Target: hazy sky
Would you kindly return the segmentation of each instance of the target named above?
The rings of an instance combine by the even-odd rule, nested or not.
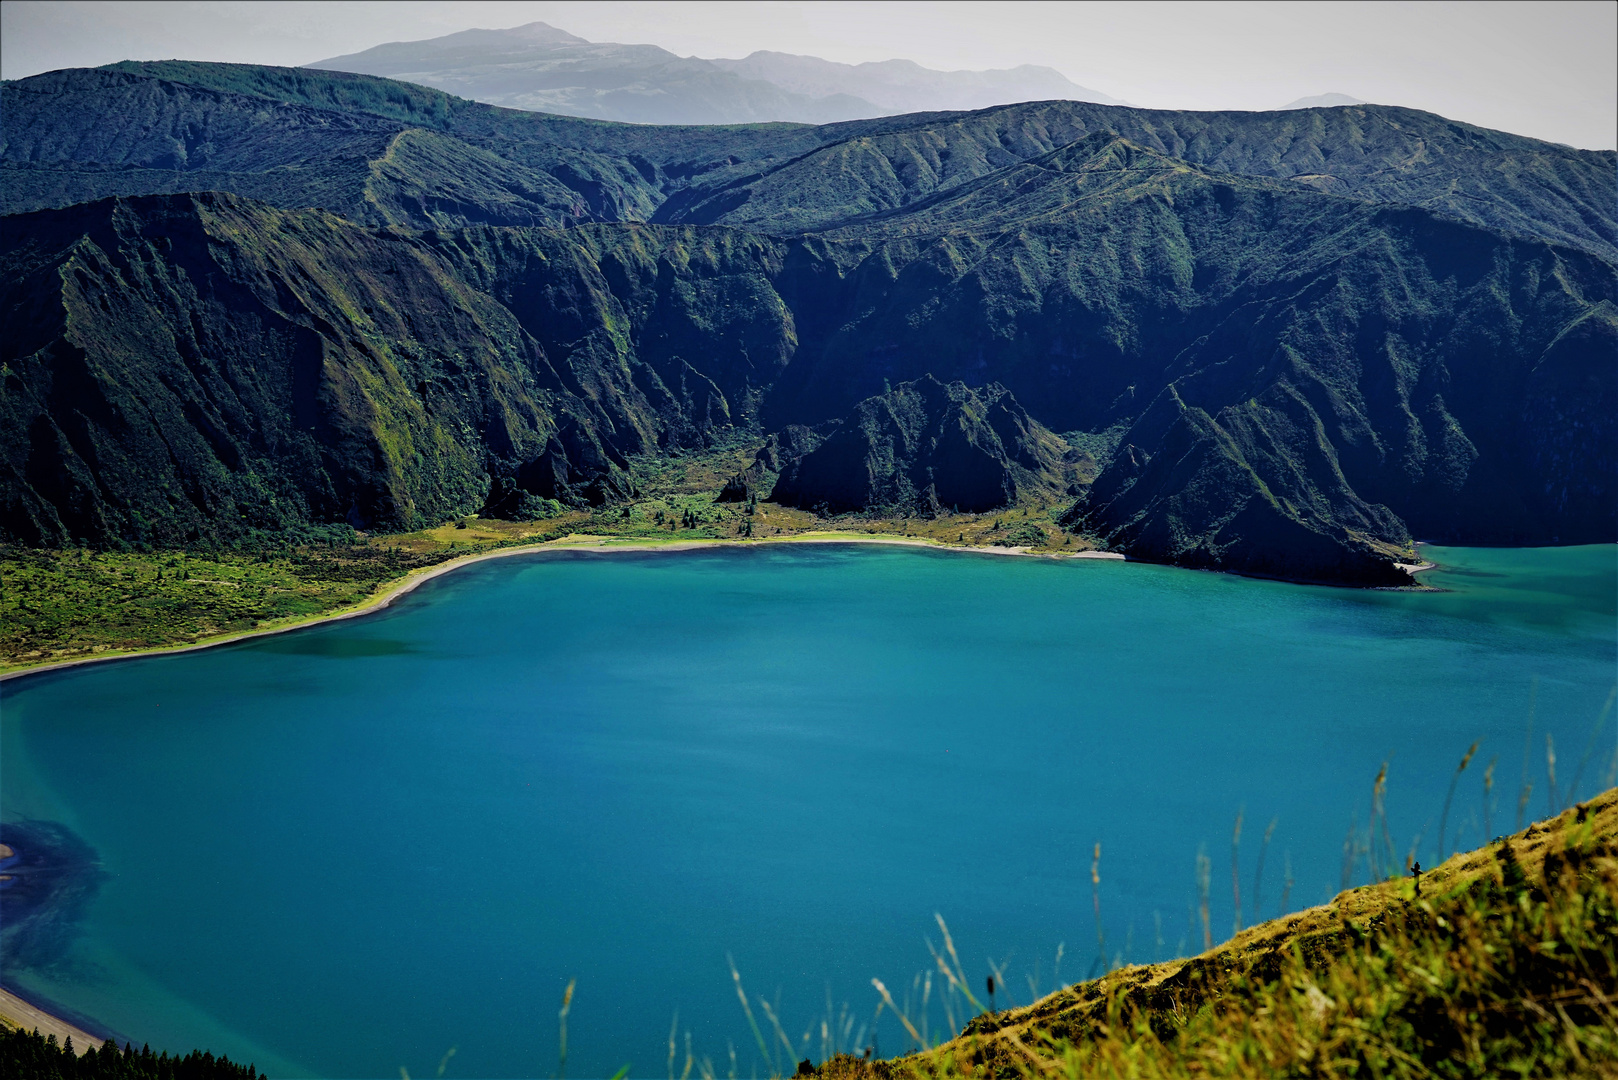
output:
[[[738,57],[759,49],[810,54],[845,62],[905,58],[943,69],[1048,65],[1075,82],[1146,107],[1264,109],[1325,91],[1430,110],[1452,118],[1587,148],[1608,149],[1618,143],[1618,6],[1610,0],[1573,2],[1351,3],[1016,3],[776,2],[772,3],[612,2],[91,2],[4,0],[0,5],[0,75],[13,79],[61,67],[100,65],[122,59],[174,58],[297,65],[390,41],[421,39],[472,27],[501,28],[541,20],[592,40],[656,44],[682,55]]]

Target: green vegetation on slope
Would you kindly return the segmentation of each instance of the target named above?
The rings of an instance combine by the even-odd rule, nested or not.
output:
[[[303,536],[258,532],[236,546],[194,545],[189,548],[42,549],[0,545],[0,669],[15,669],[142,650],[204,643],[228,636],[289,626],[363,604],[411,574],[458,558],[516,547],[581,544],[596,539],[666,543],[723,540],[781,540],[803,535],[914,539],[952,547],[1017,547],[1071,555],[1093,546],[1053,523],[1062,506],[1031,505],[995,513],[914,516],[861,513],[826,517],[752,497],[728,502],[719,497],[727,482],[755,461],[757,442],[738,441],[695,454],[638,458],[631,467],[635,498],[609,507],[570,510],[559,508],[540,520],[514,521],[468,515],[409,533],[363,536],[346,527]]]
[[[1252,928],[1196,958],[1121,970],[1058,992],[1027,1007],[980,1015],[956,1038],[933,1050],[888,1062],[837,1056],[815,1071],[825,1078],[978,1077],[1388,1077],[1608,1076],[1618,1073],[1618,788],[1558,816],[1422,874],[1346,891],[1331,903]],[[970,991],[958,966],[939,961],[944,977]]]
[[[1617,160],[1378,106],[1251,115],[1163,113],[1061,102],[837,125],[653,129],[501,110],[366,76],[170,62],[45,75],[5,85],[7,189],[86,198],[103,173],[121,190],[252,175],[251,191],[289,207],[324,201],[339,216],[216,194],[150,196],[8,217],[0,250],[1,536],[27,544],[197,543],[319,522],[396,532],[476,511],[507,518],[631,501],[634,460],[809,426],[841,446],[892,386],[928,379],[982,393],[1002,385],[1041,427],[1102,447],[1106,467],[1078,492],[1065,524],[1138,557],[1225,570],[1358,584],[1396,583],[1411,541],[1530,544],[1606,541],[1616,534],[1618,283],[1609,238]],[[872,484],[859,452],[791,501],[879,510],[890,488],[985,487],[964,474],[986,460],[977,454],[907,457]],[[1037,488],[1058,491],[1056,438],[1024,464]],[[992,451],[1006,501],[1026,497]],[[644,216],[705,226],[599,221]],[[796,477],[792,453],[768,470]]]
[[[1610,259],[1618,257],[1612,178],[1618,154],[1578,150],[1458,123],[1415,110],[1373,105],[1263,113],[1207,113],[1145,110],[1072,101],[1031,102],[964,113],[921,114],[816,126],[784,124],[664,127],[613,123],[495,108],[411,84],[340,72],[160,60],[50,73],[4,84],[6,135],[0,161],[17,179],[0,188],[0,211],[13,212],[108,196],[183,190],[228,190],[289,207],[317,205],[369,221],[356,180],[334,185],[328,163],[375,161],[394,135],[414,127],[445,136],[438,162],[421,162],[419,182],[458,188],[467,196],[411,215],[415,227],[496,222],[521,225],[524,213],[564,220],[638,220],[731,225],[779,236],[823,230],[919,200],[1103,131],[1206,168],[1382,203],[1421,206],[1454,219],[1586,248]],[[509,185],[476,164],[477,151],[495,156],[539,198],[515,207]],[[157,175],[210,171],[189,181]]]
[[[116,652],[189,643],[340,609],[364,601],[379,587],[411,571],[465,553],[454,549],[416,551],[409,547],[345,544],[251,552],[93,552],[76,548],[58,552],[0,547],[0,665],[32,664]]]

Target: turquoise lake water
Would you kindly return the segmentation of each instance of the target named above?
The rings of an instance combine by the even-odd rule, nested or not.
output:
[[[91,850],[102,872],[71,879],[82,902],[26,921],[4,891],[5,983],[156,1048],[208,1047],[285,1076],[432,1077],[451,1046],[446,1078],[555,1075],[561,991],[573,977],[569,1075],[666,1075],[674,1014],[676,1074],[690,1049],[720,1075],[766,1073],[725,960],[817,1061],[826,1017],[832,1042],[904,1051],[903,1029],[876,1010],[875,976],[901,998],[930,962],[942,913],[976,991],[997,963],[1016,1003],[1096,970],[1100,952],[1090,876],[1094,844],[1102,844],[1099,897],[1107,960],[1147,961],[1201,948],[1192,915],[1198,849],[1212,859],[1214,938],[1233,929],[1232,826],[1245,813],[1238,860],[1245,918],[1289,907],[1321,904],[1342,887],[1345,835],[1365,823],[1377,769],[1388,761],[1387,817],[1400,862],[1419,832],[1421,861],[1434,861],[1443,796],[1463,751],[1482,741],[1449,811],[1449,848],[1485,839],[1484,768],[1497,757],[1488,832],[1511,832],[1526,777],[1532,817],[1552,808],[1545,737],[1554,741],[1559,802],[1599,790],[1618,751],[1618,725],[1601,711],[1618,678],[1617,562],[1613,546],[1515,551],[1428,549],[1440,594],[1333,590],[1109,561],[1054,561],[850,546],[775,546],[678,553],[540,555],[485,561],[432,581],[380,614],[223,648],[39,674],[0,688],[0,815],[13,831],[54,823]],[[927,1012],[930,1036],[947,1026],[937,985]],[[1277,822],[1258,881],[1260,839]]]

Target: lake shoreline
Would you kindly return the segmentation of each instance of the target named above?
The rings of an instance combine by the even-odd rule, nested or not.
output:
[[[1127,561],[1122,554],[1097,551],[1063,552],[1032,552],[1024,548],[952,547],[921,539],[834,533],[829,532],[765,538],[663,541],[629,540],[576,533],[551,541],[470,554],[406,575],[355,606],[300,618],[280,625],[236,633],[185,645],[151,647],[41,664],[0,672],[0,682],[91,664],[197,651],[363,616],[381,611],[430,580],[470,565],[494,559],[548,552],[637,553],[681,552],[724,547],[741,547],[783,544],[862,544],[919,548],[1005,556],[1094,559]],[[10,990],[0,989],[0,1013],[22,1025],[33,1024],[43,1033],[57,1033],[59,1040],[72,1034],[78,1052],[100,1043],[83,1028],[97,1026],[86,1018],[76,1024]]]
[[[958,551],[974,551],[987,555],[1128,561],[1120,554],[1091,551],[1035,550],[955,546],[913,537],[827,533],[753,539],[661,540],[654,538],[624,538],[586,534],[571,534],[548,542],[519,544],[506,548],[468,552],[436,565],[422,568],[386,584],[360,603],[341,610],[303,617],[294,624],[263,628],[213,641],[195,643],[175,648],[132,651],[114,656],[79,658],[78,663],[130,658],[166,651],[186,651],[230,643],[252,637],[268,636],[328,621],[355,617],[384,609],[428,580],[480,561],[519,555],[537,556],[548,551],[581,554],[610,554],[627,553],[653,555],[662,552],[677,554],[706,549],[740,548],[748,544],[797,543],[822,545],[883,544],[898,548],[935,548]],[[14,1020],[20,1019],[13,1010],[18,1001],[32,1009],[26,1024],[32,1028],[37,1013],[40,1030],[49,1032],[46,1021],[72,1028],[75,1047],[83,1047],[80,1033],[101,1031],[94,1020],[66,1009],[53,1010],[49,1002],[36,1003],[10,987],[11,993],[0,996],[0,1013]],[[1453,562],[1465,566],[1461,551],[1448,555],[1440,548],[1423,552],[1406,569],[1419,572]],[[709,568],[726,574],[728,567],[752,567],[755,573],[769,568],[773,563],[738,556],[722,559]],[[73,665],[69,662],[7,673],[6,678]],[[1098,580],[1109,580],[1119,586],[1138,576],[1103,574]],[[1054,578],[1046,574],[1035,574],[1038,579],[1074,581],[1072,574],[1057,571]],[[947,573],[948,560],[921,560],[921,566],[931,561],[936,573]],[[594,561],[602,572],[609,572],[610,558]],[[639,561],[650,567],[653,563],[648,558],[619,565],[630,566]],[[987,565],[980,563],[978,572],[995,573]],[[495,583],[506,580],[503,574],[489,581]],[[479,587],[481,578],[467,587]],[[789,559],[783,566],[793,565],[796,561]],[[586,566],[588,561],[569,565]],[[853,563],[869,563],[855,558]],[[855,553],[848,551],[847,556],[852,559]],[[963,568],[971,564],[952,564]],[[0,856],[7,853],[0,847]]]
[[[33,1000],[16,989],[0,986],[0,1015],[21,1030],[56,1036],[59,1046],[71,1037],[75,1052],[81,1056],[89,1049],[98,1048],[109,1040],[117,1041],[109,1030],[101,1037],[86,1029],[100,1027],[86,1018],[76,1018],[71,1022],[58,1014],[69,1011],[52,1002]]]
[[[722,547],[741,547],[783,544],[864,544],[911,547],[1002,556],[1126,560],[1123,554],[1097,551],[1061,552],[1034,552],[1022,547],[996,548],[951,546],[921,539],[826,532],[816,532],[777,537],[738,539],[733,538],[667,541],[605,537],[589,534],[571,534],[556,540],[468,554],[409,574],[386,585],[359,604],[182,645],[160,645],[27,665],[0,671],[0,683],[24,677],[86,665],[197,651],[366,615],[382,610],[429,580],[466,566],[492,559],[554,551],[637,552],[677,552]]]

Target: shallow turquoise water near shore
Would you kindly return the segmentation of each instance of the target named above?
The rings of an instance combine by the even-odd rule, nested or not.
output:
[[[1001,963],[1016,1002],[1053,987],[1058,942],[1064,982],[1086,976],[1098,959],[1090,879],[1092,845],[1102,843],[1100,898],[1107,955],[1143,962],[1200,945],[1201,928],[1188,924],[1199,846],[1213,859],[1215,938],[1232,929],[1231,826],[1245,807],[1240,863],[1245,916],[1252,921],[1259,837],[1278,818],[1257,900],[1265,917],[1278,911],[1288,863],[1293,908],[1322,902],[1341,887],[1343,839],[1353,819],[1363,826],[1377,767],[1389,759],[1389,821],[1401,858],[1417,835],[1430,862],[1444,790],[1465,747],[1483,740],[1450,811],[1449,847],[1483,840],[1482,769],[1497,756],[1493,834],[1513,828],[1526,755],[1533,817],[1550,807],[1545,737],[1555,740],[1559,797],[1595,792],[1612,763],[1618,727],[1594,727],[1618,675],[1615,548],[1428,550],[1442,594],[1330,590],[1124,563],[1034,560],[874,548],[781,546],[679,553],[546,555],[483,562],[431,582],[380,615],[219,649],[41,674],[0,690],[0,815],[62,823],[97,851],[107,876],[68,938],[38,940],[33,967],[8,957],[3,980],[155,1046],[207,1046],[288,1075],[429,1076],[452,1045],[446,1077],[553,1075],[557,1008],[568,977],[579,979],[569,1027],[571,1075],[663,1075],[677,1010],[676,1071],[690,1046],[725,1076],[733,1043],[741,1076],[764,1067],[725,966],[732,953],[750,992],[770,1000],[793,1042],[849,1002],[853,1038],[875,1012],[874,975],[898,993],[926,966],[942,912],[975,980]],[[882,1020],[879,1052],[903,1050],[902,1029]],[[930,1029],[945,1024],[935,988]]]

